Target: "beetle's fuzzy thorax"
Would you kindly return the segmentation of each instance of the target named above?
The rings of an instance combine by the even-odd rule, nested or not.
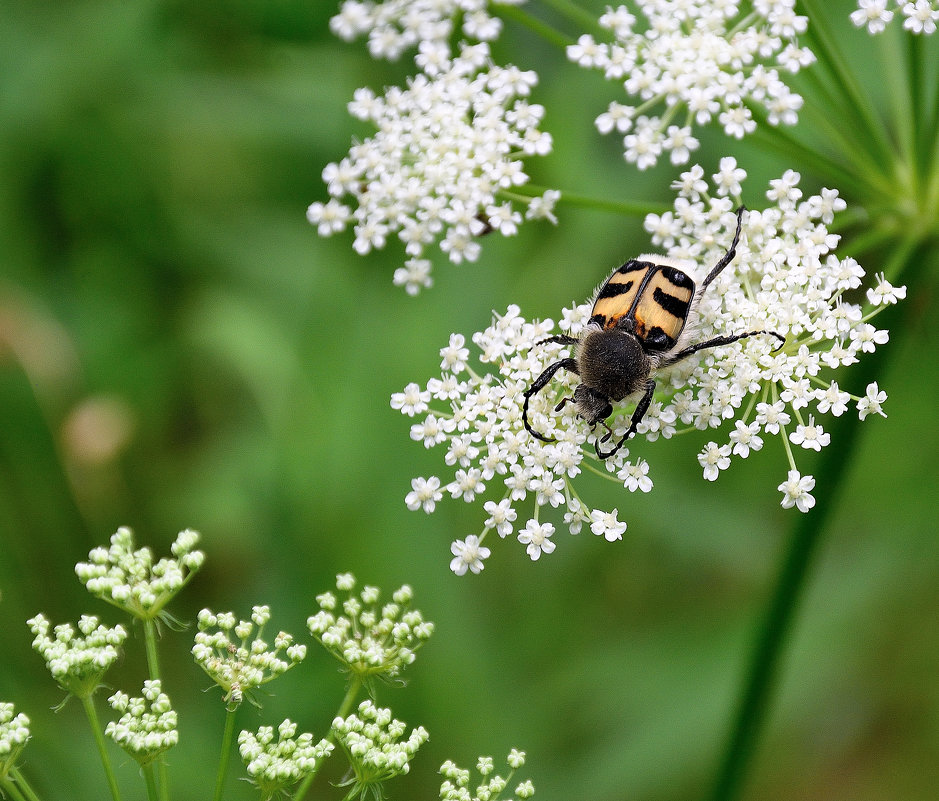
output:
[[[619,330],[603,330],[592,328],[583,335],[579,343],[577,359],[581,382],[595,392],[614,402],[620,401],[627,397],[644,389],[654,368],[653,361],[643,348],[635,335]]]

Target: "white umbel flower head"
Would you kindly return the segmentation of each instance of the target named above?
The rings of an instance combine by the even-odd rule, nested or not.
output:
[[[177,713],[172,709],[169,697],[162,691],[161,680],[149,680],[144,682],[142,697],[131,697],[120,691],[111,696],[108,700],[112,708],[121,714],[120,720],[108,722],[104,733],[111,738],[140,764],[144,766],[178,742]]]
[[[330,27],[334,34],[347,41],[351,41],[360,36],[367,35],[369,51],[374,58],[396,59],[406,50],[420,44],[423,48],[419,63],[446,56],[449,52],[449,41],[454,32],[454,18],[461,19],[461,34],[468,39],[478,41],[493,41],[501,33],[501,19],[488,13],[489,0],[384,0],[377,2],[358,0],[344,0],[337,15],[330,20]],[[500,0],[508,4],[520,4],[525,0]]]
[[[803,99],[789,88],[782,75],[795,73],[815,60],[812,52],[798,44],[798,36],[806,31],[808,19],[794,13],[795,0],[760,0],[751,4],[734,0],[685,0],[681,3],[639,0],[634,4],[644,19],[640,22],[626,6],[608,7],[599,23],[612,33],[613,42],[599,42],[587,33],[568,49],[568,57],[582,67],[601,70],[608,79],[622,82],[630,103],[612,102],[596,121],[599,132],[624,134],[624,157],[642,170],[655,165],[662,154],[667,152],[673,165],[686,163],[699,144],[692,128],[718,120],[726,135],[739,139],[755,130],[758,124],[750,109],[756,107],[769,125],[796,124]]]
[[[865,272],[855,260],[834,255],[839,238],[826,227],[845,204],[832,189],[804,199],[798,173],[789,171],[769,184],[766,207],[745,212],[737,255],[699,302],[691,325],[692,342],[748,331],[774,331],[786,338],[783,347],[773,336],[757,336],[701,352],[656,375],[656,394],[632,441],[603,461],[595,453],[596,435],[563,399],[571,396],[580,378],[560,369],[544,389],[529,399],[529,422],[553,442],[538,441],[525,430],[522,417],[523,395],[548,365],[573,354],[571,346],[542,341],[558,332],[553,320],[529,322],[513,304],[486,329],[465,339],[450,339],[460,347],[439,376],[403,394],[428,406],[426,412],[414,413],[410,437],[428,448],[441,447],[454,474],[452,497],[481,504],[487,516],[480,532],[453,542],[451,568],[456,574],[479,573],[490,554],[488,535],[515,532],[531,558],[549,552],[555,540],[543,536],[549,506],[574,535],[585,525],[611,542],[620,538],[627,528],[618,511],[592,507],[579,485],[585,471],[603,475],[631,492],[652,490],[649,453],[652,442],[686,431],[723,429],[697,455],[705,480],[714,481],[730,466],[775,442],[787,458],[786,472],[796,471],[800,449],[822,450],[831,440],[822,418],[842,415],[855,403],[860,419],[882,415],[886,395],[876,384],[853,395],[829,376],[834,369],[853,364],[887,341],[887,332],[871,324],[878,312],[903,297],[905,290],[879,277],[864,306],[846,300],[844,293],[861,288]],[[674,210],[645,218],[653,243],[672,258],[681,259],[698,285],[727,250],[747,173],[728,157],[710,182],[698,165],[679,177]],[[559,332],[577,338],[590,317],[590,304],[565,309]],[[636,398],[627,398],[608,421],[615,439],[627,433]],[[805,497],[780,489],[796,508],[807,511],[811,476],[798,475]],[[397,394],[391,403],[406,414],[412,409]],[[410,508],[422,508],[421,493],[408,495]],[[461,352],[469,340],[475,348],[471,355]],[[467,491],[470,474],[477,480],[472,493]],[[643,458],[631,456],[630,450],[643,450]]]
[[[89,561],[76,564],[76,573],[91,594],[104,600],[140,619],[152,619],[158,616],[164,608],[182,589],[200,568],[204,560],[204,553],[195,548],[199,540],[199,533],[189,529],[180,532],[171,547],[173,558],[165,557],[155,562],[150,548],[135,548],[132,530],[122,526],[111,538],[109,548],[99,547],[89,552]]]
[[[242,702],[245,693],[272,680],[298,664],[306,656],[306,645],[295,643],[292,635],[282,631],[275,636],[273,646],[263,639],[263,631],[270,619],[270,609],[266,606],[254,606],[250,620],[238,620],[233,612],[215,614],[208,609],[201,610],[197,617],[199,631],[195,634],[195,643],[191,651],[196,662],[225,693],[224,699],[230,707],[236,707]]]
[[[337,741],[347,754],[354,776],[342,784],[351,787],[348,797],[365,798],[368,791],[377,791],[377,786],[395,776],[408,773],[411,760],[430,735],[421,725],[407,734],[406,725],[401,721],[394,719],[390,709],[376,707],[370,699],[359,704],[357,712],[344,718],[338,717],[333,721],[332,729]]]
[[[394,592],[390,602],[380,604],[380,591],[375,587],[366,585],[360,592],[354,594],[355,578],[351,573],[337,575],[337,588],[342,598],[331,592],[323,593],[316,598],[321,610],[306,621],[310,632],[346,669],[350,674],[365,682],[378,678],[389,680],[398,678],[405,667],[414,661],[416,651],[431,637],[435,624],[424,619],[421,612],[411,607],[413,592],[410,586],[404,585]]]
[[[76,626],[67,623],[55,626],[50,637],[50,623],[41,613],[28,620],[27,624],[34,635],[32,646],[43,658],[49,671],[60,687],[78,698],[88,698],[98,687],[104,674],[121,655],[121,647],[128,633],[121,624],[111,628],[102,625],[96,616],[83,615]]]
[[[322,173],[332,200],[311,204],[306,217],[323,236],[338,232],[351,220],[355,235],[353,247],[360,255],[384,247],[389,237],[398,236],[408,258],[394,274],[394,283],[413,295],[432,284],[430,260],[424,254],[435,243],[453,264],[478,259],[484,234],[515,235],[523,217],[553,219],[552,209],[560,194],[550,190],[539,197],[525,199],[518,191],[528,180],[523,159],[551,152],[551,135],[538,129],[545,109],[527,99],[537,81],[536,73],[492,64],[487,45],[464,46],[456,58],[447,58],[410,79],[406,89],[390,88],[381,98],[366,88],[357,90],[349,107],[351,114],[376,126],[375,134],[352,147],[347,157],[326,167]],[[344,205],[348,196],[355,208]]]
[[[333,750],[334,745],[324,738],[315,743],[312,733],[302,733],[297,737],[297,724],[287,719],[278,726],[276,739],[273,726],[263,726],[255,733],[245,730],[241,731],[238,738],[239,752],[253,783],[260,789],[263,798],[272,798],[281,793],[285,794],[296,782],[317,770],[319,765]]]

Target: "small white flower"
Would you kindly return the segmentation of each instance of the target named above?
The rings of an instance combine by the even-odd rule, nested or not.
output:
[[[455,540],[451,546],[451,552],[454,556],[450,563],[450,570],[459,576],[464,575],[468,569],[475,574],[480,573],[484,567],[484,560],[490,556],[490,549],[481,545],[479,537],[475,535],[468,535],[465,540]]]
[[[431,393],[426,390],[422,390],[417,384],[412,382],[407,385],[402,393],[394,393],[391,397],[391,408],[398,410],[410,417],[427,411],[429,402],[431,398]]]
[[[315,202],[308,207],[306,214],[308,221],[317,227],[319,235],[325,237],[345,230],[350,218],[350,209],[334,198],[325,203]]]
[[[428,259],[411,258],[405,261],[404,266],[396,269],[393,275],[393,285],[398,286],[403,286],[408,295],[416,296],[422,288],[432,288],[433,280],[431,276],[432,264]]]
[[[760,427],[758,423],[753,423],[748,425],[738,420],[735,424],[735,429],[729,436],[733,445],[732,454],[738,455],[742,458],[746,458],[749,454],[751,450],[756,451],[760,450],[763,444],[763,440],[758,434]]]
[[[526,546],[526,552],[533,561],[538,560],[543,553],[551,554],[557,545],[550,539],[556,530],[551,523],[540,523],[534,520],[528,520],[525,527],[517,536],[518,541]]]
[[[857,408],[859,412],[859,418],[863,421],[868,415],[877,414],[886,417],[882,409],[882,405],[886,400],[887,396],[886,392],[879,390],[877,382],[873,382],[867,387],[865,396],[858,401]]]
[[[808,424],[799,424],[794,432],[790,434],[789,438],[791,442],[804,448],[819,451],[830,443],[830,435],[823,430],[821,426],[815,424],[814,419],[811,415]]]
[[[591,530],[595,535],[604,537],[607,541],[611,542],[621,540],[623,534],[626,530],[627,524],[618,520],[618,514],[616,508],[611,512],[595,509],[590,512]]]
[[[809,493],[815,486],[815,478],[809,475],[804,477],[796,470],[790,470],[786,481],[778,486],[778,490],[784,493],[784,497],[781,503],[782,507],[787,509],[796,506],[800,512],[805,513],[815,505],[815,498]]]
[[[489,501],[484,504],[484,509],[490,516],[485,522],[486,528],[494,528],[500,537],[504,538],[512,533],[513,527],[512,525],[517,518],[517,513],[511,506],[511,501],[508,499],[504,499],[497,504],[493,501]]]
[[[898,301],[906,298],[906,286],[895,287],[887,281],[883,273],[879,273],[875,277],[877,284],[873,287],[867,290],[867,298],[870,303],[875,306],[896,304]]]
[[[436,503],[442,499],[443,494],[440,489],[441,483],[439,477],[432,476],[428,479],[420,477],[411,480],[412,491],[408,493],[405,499],[407,508],[413,511],[422,508],[425,513],[429,514],[434,511]]]
[[[718,477],[721,470],[727,469],[730,465],[731,446],[726,444],[719,446],[716,442],[710,441],[698,455],[699,464],[704,468],[703,473],[705,480],[711,481],[715,481]]]

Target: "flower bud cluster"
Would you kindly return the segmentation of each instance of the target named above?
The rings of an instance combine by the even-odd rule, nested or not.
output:
[[[233,612],[216,614],[205,608],[198,613],[198,628],[192,653],[196,662],[225,692],[225,702],[235,706],[241,703],[245,693],[270,681],[298,664],[306,656],[306,646],[294,642],[293,636],[282,631],[275,636],[273,647],[262,638],[263,630],[270,617],[269,606],[254,606],[250,620],[238,620]]]
[[[163,692],[160,680],[146,680],[143,685],[142,697],[131,697],[123,692],[116,692],[108,700],[112,708],[121,714],[120,720],[108,722],[105,733],[130,755],[142,765],[147,764],[178,742],[177,713],[172,709],[168,695]]]
[[[30,720],[24,713],[14,714],[14,704],[7,702],[0,702],[0,779],[4,779],[15,766],[17,759],[31,736],[29,728]]]
[[[303,733],[297,736],[297,724],[287,719],[279,725],[276,737],[272,726],[261,726],[256,733],[245,730],[241,731],[238,738],[239,752],[253,781],[261,791],[263,797],[269,798],[286,791],[299,780],[316,770],[320,762],[332,752],[334,746],[325,739],[315,742],[312,733]]]
[[[109,548],[99,547],[89,552],[89,561],[78,563],[75,569],[79,578],[91,594],[104,600],[140,619],[151,619],[157,616],[166,605],[188,582],[204,561],[204,552],[194,549],[200,537],[197,532],[188,529],[179,533],[171,548],[173,558],[164,557],[155,563],[152,551],[148,548],[135,549],[132,530],[122,526],[111,538]]]
[[[359,704],[357,712],[344,718],[338,717],[333,721],[332,728],[339,743],[347,753],[355,777],[349,782],[354,786],[349,796],[356,795],[364,796],[369,789],[395,776],[409,772],[410,762],[429,735],[422,726],[412,730],[405,740],[406,724],[392,717],[391,709],[377,708],[370,699]]]
[[[353,593],[356,583],[353,574],[347,573],[337,576],[337,590],[343,595],[342,600],[330,591],[316,597],[321,610],[307,620],[307,624],[312,635],[355,676],[366,681],[375,677],[388,679],[398,677],[403,669],[414,661],[416,650],[428,640],[434,631],[434,624],[424,619],[420,611],[411,608],[412,589],[406,584],[393,593],[391,602],[380,604],[379,589],[367,585],[357,594]]]
[[[445,777],[440,789],[439,798],[443,801],[490,801],[499,797],[510,784],[515,772],[525,764],[525,753],[513,748],[506,759],[510,769],[506,777],[493,773],[494,766],[492,757],[480,756],[477,761],[476,769],[482,779],[472,790],[469,786],[471,777],[471,772],[458,766],[449,760],[442,765],[439,772]],[[528,799],[534,795],[535,790],[531,780],[525,780],[515,786],[513,793],[517,799]]]
[[[83,615],[76,626],[65,624],[55,626],[50,637],[50,622],[40,613],[26,622],[34,635],[32,646],[43,658],[53,678],[63,689],[79,698],[85,698],[91,695],[98,686],[104,674],[121,655],[121,646],[128,634],[122,625],[109,628],[100,623],[98,617]]]

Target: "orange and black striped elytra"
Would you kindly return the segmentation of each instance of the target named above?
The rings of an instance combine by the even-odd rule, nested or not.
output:
[[[664,350],[674,347],[685,325],[694,296],[695,284],[689,276],[676,267],[646,261],[630,260],[615,271],[597,293],[589,322],[603,329],[614,329],[626,323],[624,318],[631,318],[634,332],[649,347]]]
[[[694,282],[672,259],[662,256],[644,256],[628,261],[612,273],[595,294],[589,322],[579,338],[561,334],[541,341],[576,345],[575,355],[550,364],[524,393],[523,420],[526,430],[541,441],[554,441],[534,430],[528,419],[529,400],[544,388],[561,368],[581,376],[572,397],[565,397],[554,408],[559,412],[569,401],[592,429],[601,422],[608,432],[594,442],[597,455],[603,460],[615,454],[635,432],[650,404],[654,393],[656,371],[674,364],[702,350],[722,346],[759,334],[771,335],[785,344],[785,337],[775,331],[759,330],[720,336],[689,346],[682,336],[696,312],[696,307],[707,287],[735,257],[745,210],[742,206],[736,210],[737,222],[731,246],[706,277],[698,291]],[[612,404],[631,396],[639,397],[627,432],[609,452],[602,452],[599,444],[609,440],[614,434],[604,420],[613,413]]]

